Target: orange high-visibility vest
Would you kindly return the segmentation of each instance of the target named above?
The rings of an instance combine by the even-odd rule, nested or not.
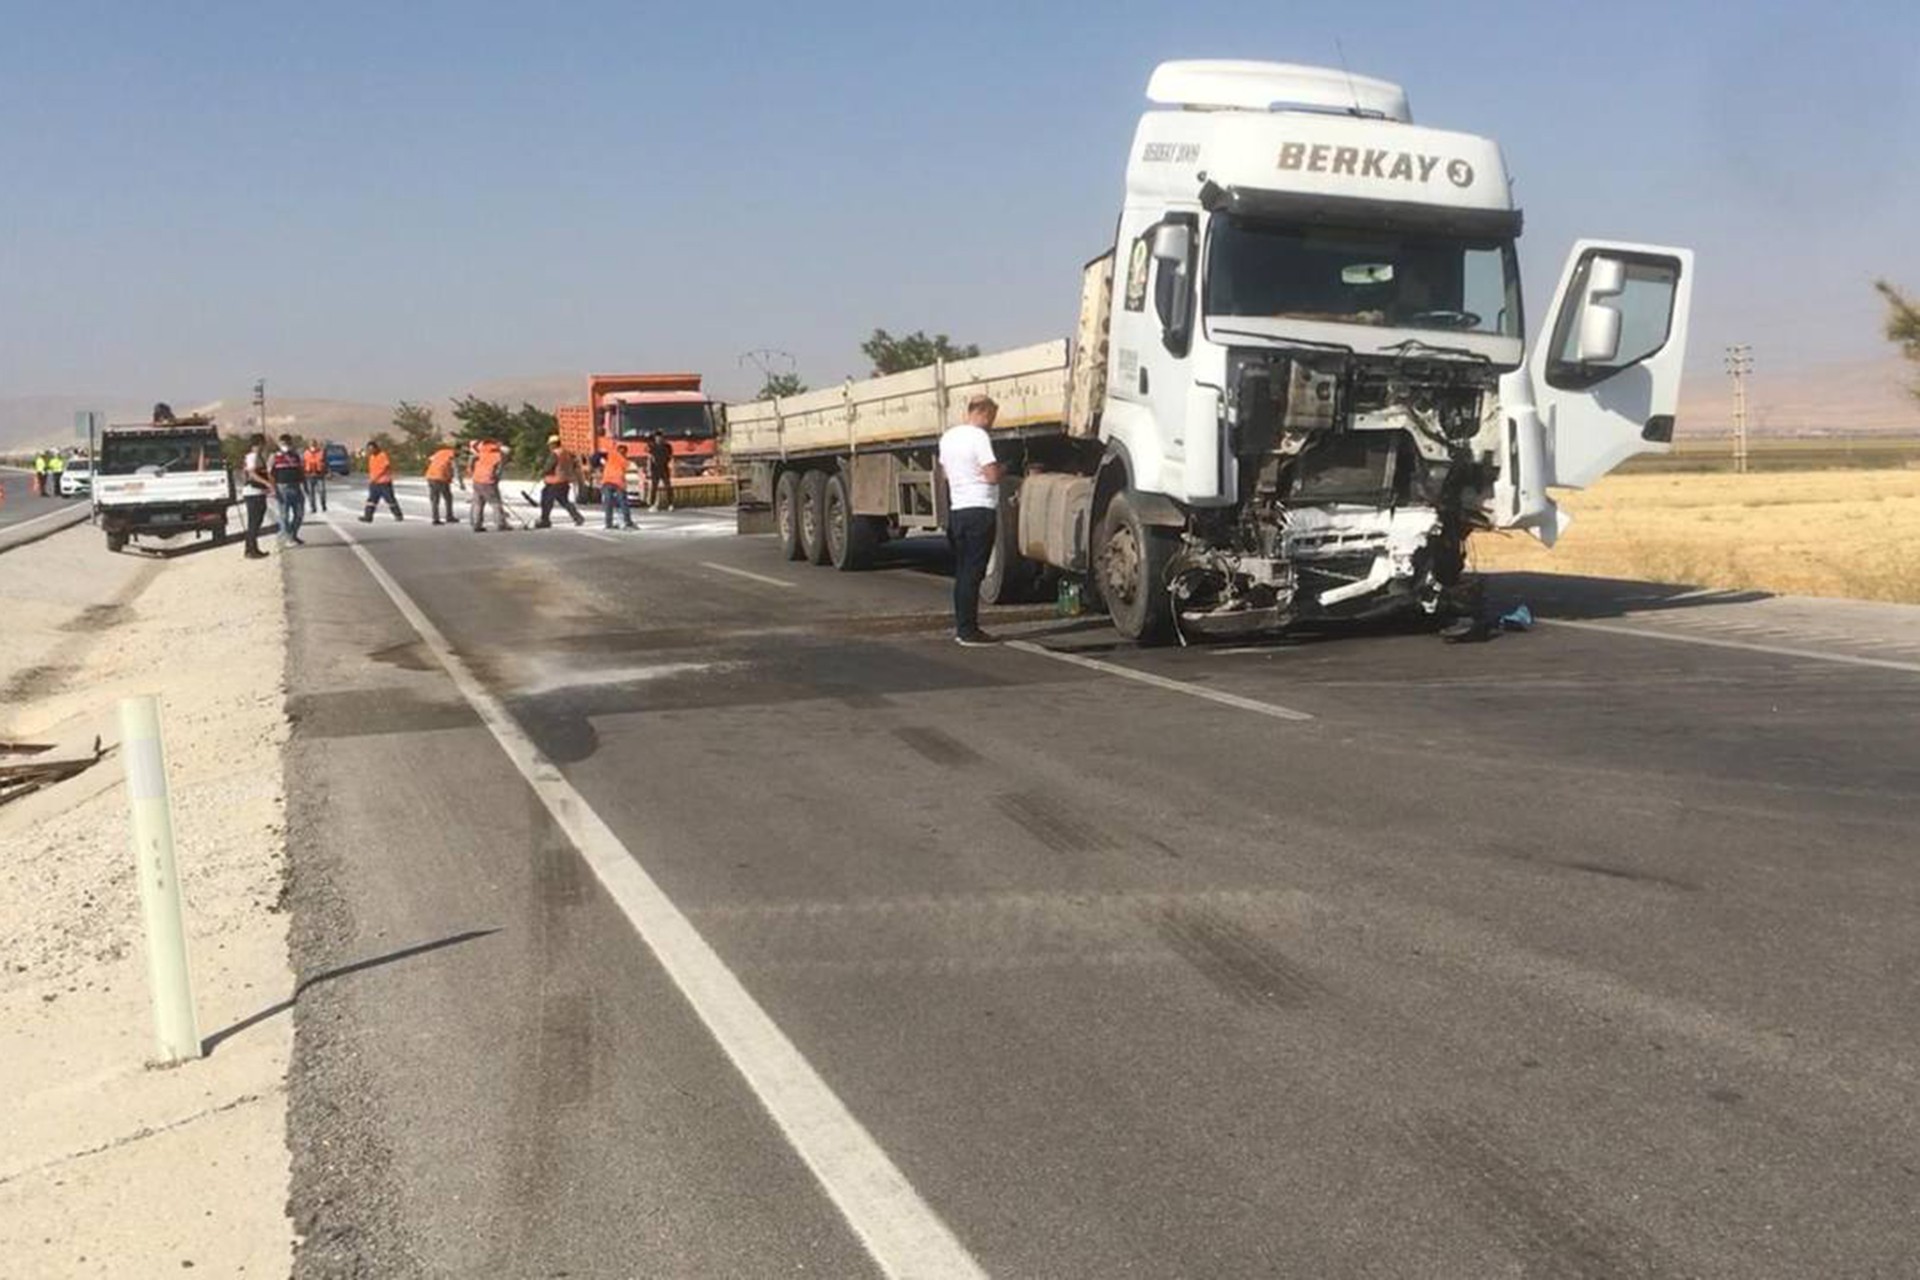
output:
[[[601,477],[601,484],[624,490],[626,486],[626,477],[628,469],[632,465],[629,457],[615,449],[606,454]]]
[[[311,476],[317,476],[323,474],[325,470],[324,454],[318,447],[309,447],[303,455],[303,468],[306,475]]]
[[[369,482],[373,484],[389,483],[392,478],[392,466],[390,456],[383,451],[373,451],[368,454],[368,468]]]
[[[544,478],[546,484],[573,483],[578,477],[578,466],[573,454],[564,447],[553,449],[552,466]]]
[[[484,445],[478,450],[472,465],[471,476],[475,484],[496,484],[504,459],[498,447]]]
[[[442,448],[431,454],[426,464],[425,477],[431,481],[451,482],[454,475],[454,466],[455,450],[451,448]]]

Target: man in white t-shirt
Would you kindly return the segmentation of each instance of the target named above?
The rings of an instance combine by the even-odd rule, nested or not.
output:
[[[968,400],[966,421],[946,429],[939,443],[939,462],[947,481],[949,495],[947,533],[955,558],[954,609],[957,642],[965,646],[987,645],[995,642],[978,625],[979,592],[995,542],[999,487],[1004,469],[996,457],[988,432],[997,417],[997,404],[982,394]]]
[[[265,558],[268,554],[259,548],[258,538],[265,516],[268,498],[274,488],[268,469],[265,434],[256,433],[250,438],[249,447],[242,464],[242,493],[245,509],[245,558]]]

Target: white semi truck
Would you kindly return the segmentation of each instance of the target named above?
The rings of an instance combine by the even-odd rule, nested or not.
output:
[[[942,527],[946,500],[933,458],[938,436],[977,391],[1002,405],[995,446],[1008,474],[987,599],[1011,600],[1061,573],[1082,579],[1127,638],[1146,643],[1412,611],[1441,616],[1472,607],[1464,547],[1479,529],[1526,529],[1550,545],[1567,524],[1549,490],[1588,485],[1632,454],[1669,448],[1686,341],[1694,262],[1688,250],[1586,239],[1574,244],[1544,326],[1526,343],[1515,245],[1522,223],[1500,149],[1489,139],[1414,125],[1400,86],[1332,70],[1259,62],[1185,61],[1157,67],[1130,152],[1115,247],[1086,266],[1076,338],[726,409],[743,532],[777,529],[788,555],[849,570],[866,566],[883,538]]]

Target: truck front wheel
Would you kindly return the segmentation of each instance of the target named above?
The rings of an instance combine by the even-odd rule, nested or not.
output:
[[[790,562],[805,558],[800,539],[799,493],[800,477],[799,472],[789,470],[781,473],[775,485],[774,500],[775,521],[782,557]]]
[[[1167,569],[1178,543],[1169,531],[1145,524],[1125,493],[1114,496],[1102,525],[1103,535],[1098,544],[1095,570],[1100,593],[1121,636],[1144,646],[1165,643],[1173,634],[1172,606],[1167,581]]]

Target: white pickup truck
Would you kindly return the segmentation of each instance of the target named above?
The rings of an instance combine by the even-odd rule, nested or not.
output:
[[[230,508],[235,499],[233,479],[224,462],[217,428],[209,418],[191,418],[161,424],[108,426],[100,443],[93,482],[94,508],[110,551],[122,551],[132,537],[170,539],[208,534],[217,542],[226,540]]]
[[[1694,260],[1686,249],[1585,239],[1573,245],[1544,325],[1526,337],[1515,243],[1523,227],[1500,149],[1491,139],[1415,125],[1400,86],[1339,71],[1256,62],[1171,62],[1155,70],[1129,155],[1115,245],[1085,268],[1076,338],[727,409],[728,445],[739,477],[740,531],[778,530],[787,554],[844,569],[863,568],[881,539],[942,526],[946,499],[933,462],[937,438],[976,391],[1000,402],[995,448],[1008,476],[986,599],[1015,598],[1059,574],[1083,580],[1128,639],[1154,644],[1179,634],[1226,635],[1411,611],[1441,617],[1475,608],[1464,548],[1477,530],[1524,528],[1550,544],[1566,525],[1550,490],[1588,485],[1632,454],[1669,448],[1687,335]]]

